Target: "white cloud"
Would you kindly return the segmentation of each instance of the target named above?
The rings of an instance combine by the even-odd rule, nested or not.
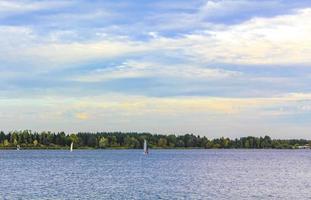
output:
[[[176,39],[162,37],[155,41],[155,46],[164,47],[169,50],[180,50],[189,56],[191,56],[195,59],[201,59],[207,62],[221,62],[235,64],[306,64],[311,62],[311,39],[309,36],[311,33],[311,9],[307,8],[290,15],[283,15],[271,18],[254,18],[240,24],[228,26],[219,30],[208,30],[200,34],[193,33]]]
[[[42,45],[34,46],[28,49],[25,49],[24,55],[28,57],[33,57],[32,60],[38,59],[42,61],[46,61],[57,66],[57,64],[70,64],[93,60],[94,59],[99,59],[112,58],[129,54],[140,53],[149,49],[145,47],[141,43],[124,40],[120,40],[118,41],[107,41],[87,42],[83,43],[79,42],[75,42],[66,44],[58,43],[50,43]]]
[[[278,1],[268,0],[270,1],[264,1],[260,2],[260,3],[248,0],[216,0],[218,1],[212,0],[208,0],[204,5],[200,7],[199,12],[199,16],[203,17],[204,18],[215,18],[227,16],[231,16],[235,14],[240,15],[246,12],[253,12],[257,10],[264,9],[279,7],[281,6]]]
[[[78,23],[82,21],[88,21],[104,19],[110,19],[117,16],[116,14],[103,9],[102,7],[101,9],[99,9],[93,10],[89,12],[79,13],[59,13],[51,15],[43,16],[42,18],[48,22],[55,22],[62,21],[65,23],[67,22],[68,24],[72,23],[73,24]]]
[[[104,81],[112,79],[125,78],[150,77],[172,78],[187,79],[207,79],[211,80],[237,77],[241,75],[241,72],[220,69],[218,68],[206,68],[192,63],[186,64],[163,63],[159,62],[138,60],[128,60],[121,65],[116,67],[105,68],[92,71],[86,74],[80,75],[77,77],[73,77],[74,80],[85,82],[97,82]]]
[[[169,55],[178,55],[178,59],[188,59],[199,60],[203,62],[239,64],[309,64],[311,61],[311,39],[309,36],[311,32],[311,9],[304,9],[290,15],[283,15],[271,18],[255,18],[240,24],[224,27],[220,29],[202,31],[199,33],[188,34],[177,38],[173,38],[158,36],[150,40],[144,41],[134,40],[127,37],[107,35],[99,40],[92,40],[81,42],[64,42],[59,35],[68,34],[77,34],[73,31],[68,30],[59,32],[56,29],[55,34],[49,33],[49,37],[43,37],[39,35],[29,27],[24,27],[2,26],[0,31],[1,59],[5,61],[16,61],[16,56],[24,63],[30,63],[46,67],[53,66],[53,67],[88,61],[94,59],[109,59],[126,55],[158,54]],[[203,73],[199,70],[199,74],[213,73],[206,69]]]
[[[67,67],[71,64],[75,64],[88,61],[92,61],[94,59],[110,59],[122,56],[141,53],[149,50],[150,46],[145,46],[142,42],[132,41],[124,37],[120,37],[116,36],[112,38],[106,38],[99,41],[73,42],[64,42],[60,38],[76,34],[74,31],[56,31],[49,33],[48,37],[42,37],[36,33],[31,27],[11,26],[0,26],[0,40],[1,50],[0,59],[4,63],[12,63],[22,68],[40,69],[44,70],[52,68],[62,68]],[[4,66],[0,64],[0,68]]]
[[[265,134],[260,131],[265,131],[269,130],[269,135],[280,137],[285,137],[281,133],[294,133],[286,131],[297,129],[297,124],[293,123],[284,124],[280,117],[292,116],[309,113],[311,94],[307,93],[303,94],[285,94],[277,97],[261,98],[231,98],[209,97],[181,97],[159,98],[139,96],[117,95],[112,93],[103,95],[84,97],[52,96],[51,95],[34,98],[20,98],[0,99],[0,120],[1,124],[5,123],[7,130],[30,128],[34,130],[42,130],[51,129],[55,131],[65,130],[66,131],[100,131],[104,130],[125,131],[146,131],[166,133],[180,133],[191,132],[203,135],[210,133],[215,136],[226,135]],[[307,137],[308,124],[299,124],[302,136]]]
[[[19,0],[21,1],[15,0],[1,0],[0,3],[0,16],[7,16],[16,14],[21,13],[31,12],[34,11],[50,9],[67,6],[72,2],[70,1],[57,1],[59,0],[53,1],[34,1],[36,2],[25,0]]]

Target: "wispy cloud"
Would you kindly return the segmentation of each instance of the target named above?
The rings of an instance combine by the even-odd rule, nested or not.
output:
[[[59,0],[53,1],[37,1],[23,0],[17,1],[19,0],[1,0],[0,3],[0,17],[9,16],[11,15],[24,13],[36,11],[51,9],[53,9],[67,6],[71,4],[71,1],[57,1]]]
[[[15,128],[53,129],[57,130],[64,129],[72,131],[70,127],[77,127],[77,130],[100,130],[104,121],[106,127],[111,130],[131,130],[175,132],[197,132],[204,134],[208,131],[223,134],[232,131],[237,135],[244,131],[275,130],[277,134],[297,130],[297,126],[303,126],[299,130],[306,134],[311,127],[305,123],[310,117],[310,88],[311,40],[309,36],[311,32],[311,5],[309,1],[302,0],[298,2],[288,1],[217,1],[151,1],[146,2],[126,1],[116,3],[112,1],[37,1],[33,0],[11,1],[0,1],[0,124],[5,124],[8,129],[15,127],[17,121],[20,126]]]
[[[214,62],[244,64],[310,64],[310,47],[311,42],[308,38],[311,25],[308,20],[311,16],[311,9],[304,9],[289,15],[283,15],[271,18],[254,18],[241,24],[233,25],[228,26],[219,30],[209,30],[199,33],[187,34],[186,36],[177,38],[162,38],[157,41],[157,44],[177,50],[180,49],[187,55],[192,56],[196,59],[203,59],[207,62]]]
[[[275,7],[283,7],[280,1],[269,0],[269,1],[264,0],[259,3],[255,1],[251,0],[237,0],[233,1],[219,0],[211,0],[205,2],[199,9],[199,16],[206,20],[215,20],[218,22],[227,23],[227,20],[230,21],[230,18],[233,18],[233,22],[238,22],[238,21],[247,19],[247,16],[251,15],[252,16],[261,15],[261,12],[257,12],[263,10],[266,12],[270,10],[274,10],[274,15],[279,14],[275,12]]]
[[[94,82],[105,81],[113,79],[128,78],[151,77],[159,77],[187,79],[211,79],[209,80],[218,79],[231,78],[239,76],[242,74],[241,72],[233,71],[210,67],[204,67],[191,63],[178,64],[168,63],[154,62],[138,60],[139,61],[132,60],[128,60],[120,65],[112,67],[100,69],[100,68],[90,72],[86,74],[80,75],[72,80],[90,82]]]
[[[287,134],[288,125],[292,130],[296,122],[294,121],[282,128],[276,126],[283,123],[283,119],[302,116],[307,117],[304,123],[299,123],[301,127],[310,128],[306,122],[310,118],[308,106],[311,101],[311,96],[309,93],[285,94],[280,96],[265,98],[237,98],[201,97],[159,98],[150,98],[142,96],[128,96],[111,94],[88,97],[74,98],[63,96],[48,96],[35,99],[18,99],[0,100],[0,107],[1,108],[0,117],[1,121],[6,122],[8,128],[18,128],[28,127],[42,130],[47,128],[46,124],[53,124],[53,130],[61,129],[68,131],[76,131],[75,126],[80,123],[79,130],[86,130],[91,127],[91,130],[99,130],[106,126],[111,130],[142,130],[147,127],[150,131],[162,131],[166,132],[169,130],[176,133],[180,133],[193,130],[193,124],[199,132],[210,130],[205,127],[212,127],[218,131],[210,134],[216,135],[223,134],[221,135],[237,134],[237,130],[244,126],[245,130],[251,127],[245,126],[246,122],[259,129],[253,132],[258,133],[269,130],[272,135],[277,134],[273,130],[282,131]],[[228,128],[235,126],[231,132],[227,132],[227,129],[220,129],[216,127],[220,125]],[[16,125],[15,120],[21,120],[24,119],[22,124]],[[37,119],[40,123],[35,124],[27,122]],[[267,122],[261,128],[259,123],[262,123],[263,119]],[[153,120],[160,121],[156,128]],[[13,108],[19,108],[18,110],[12,109]],[[219,121],[221,118],[222,124]]]
[[[309,23],[311,15],[311,9],[304,9],[289,15],[283,15],[271,18],[255,18],[240,24],[227,26],[221,30],[209,30],[198,33],[189,34],[176,38],[163,37],[159,36],[147,41],[132,40],[125,37],[107,36],[96,41],[92,40],[83,42],[68,42],[56,41],[58,33],[66,34],[74,32],[56,32],[51,40],[42,40],[38,34],[28,27],[4,27],[0,34],[5,35],[9,34],[10,40],[7,36],[1,41],[6,61],[10,57],[18,56],[21,60],[28,59],[32,62],[39,62],[46,61],[52,64],[63,63],[73,63],[93,59],[102,59],[131,54],[143,54],[148,51],[150,54],[162,52],[168,54],[178,51],[181,56],[190,56],[194,59],[201,59],[206,62],[215,63],[256,64],[306,64],[310,63],[310,47],[311,42],[309,38],[311,24]]]

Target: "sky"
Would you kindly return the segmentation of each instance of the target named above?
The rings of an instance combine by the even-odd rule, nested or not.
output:
[[[29,129],[36,131],[44,130],[73,132],[86,131],[132,131],[168,134],[180,134],[191,133],[209,137],[221,137],[260,136],[269,135],[275,138],[311,138],[311,2],[307,0],[294,1],[290,0],[165,0],[62,0],[47,1],[41,0],[0,0],[0,129],[6,131]]]

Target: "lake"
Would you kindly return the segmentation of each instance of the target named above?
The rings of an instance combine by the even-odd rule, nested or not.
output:
[[[311,199],[311,150],[151,150],[149,155],[145,156],[141,150],[77,150],[73,152],[58,150],[24,150],[20,151],[0,150],[0,199],[110,199],[235,199]]]

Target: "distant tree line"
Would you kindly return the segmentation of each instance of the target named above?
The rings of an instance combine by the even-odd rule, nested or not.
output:
[[[198,135],[189,134],[181,135],[162,135],[156,134],[131,132],[127,133],[117,132],[108,132],[86,133],[88,132],[73,134],[66,134],[63,132],[56,133],[52,132],[33,132],[29,130],[25,130],[21,131],[15,131],[7,133],[0,132],[0,148],[14,148],[18,145],[24,148],[48,148],[53,149],[68,148],[73,141],[75,148],[121,148],[138,149],[142,148],[144,139],[146,139],[150,148],[203,148],[207,149],[216,148],[223,148],[227,149],[231,148],[260,149],[266,148],[285,149],[298,148],[299,146],[308,145],[311,141],[303,139],[272,139],[268,136],[260,137],[253,137],[251,136],[232,139],[222,137],[214,139],[209,139],[204,136],[202,137]]]

